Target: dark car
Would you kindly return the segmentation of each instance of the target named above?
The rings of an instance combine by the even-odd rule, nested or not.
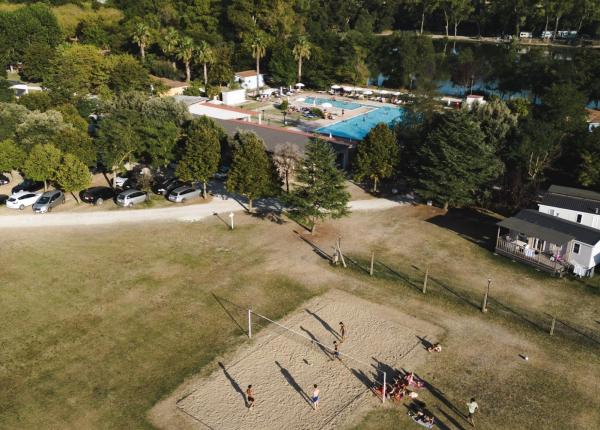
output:
[[[80,192],[80,197],[82,201],[96,205],[101,205],[107,200],[114,199],[115,193],[113,189],[109,187],[102,187],[98,186],[89,188]]]
[[[156,194],[165,195],[172,189],[171,185],[179,180],[177,178],[169,177],[160,177],[156,178],[152,187],[152,191]]]
[[[1,173],[0,174],[0,185],[5,185],[9,183],[10,181],[8,177]]]
[[[7,200],[8,200],[9,196],[8,195],[0,194],[0,205],[5,205]]]
[[[35,192],[40,190],[44,188],[44,183],[35,181],[28,179],[26,179],[14,187],[13,187],[11,191],[13,195],[22,191],[27,192]]]
[[[171,192],[177,188],[187,185],[190,183],[176,179],[172,181],[171,181],[165,189],[163,193],[163,194],[166,198]]]

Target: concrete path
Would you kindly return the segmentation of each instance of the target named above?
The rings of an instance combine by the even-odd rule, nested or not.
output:
[[[211,202],[204,204],[177,206],[166,208],[150,209],[134,209],[122,208],[110,211],[97,211],[86,213],[79,212],[69,213],[50,213],[41,215],[27,214],[22,214],[0,217],[0,229],[7,228],[59,227],[72,226],[84,226],[173,221],[194,222],[212,216],[216,213],[225,214],[244,210],[243,206],[233,198],[223,199],[216,196]],[[351,211],[374,210],[381,210],[401,206],[404,202],[382,199],[351,201],[349,205]],[[267,206],[274,207],[272,202],[268,202]],[[256,206],[260,206],[260,200]]]

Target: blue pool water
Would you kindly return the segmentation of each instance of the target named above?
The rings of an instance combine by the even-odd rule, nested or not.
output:
[[[380,107],[358,116],[327,126],[315,130],[319,133],[358,141],[363,139],[367,135],[370,130],[380,123],[385,123],[391,126],[402,119],[404,112],[403,108],[385,107]]]
[[[339,109],[352,110],[359,108],[363,105],[360,104],[341,100],[335,100],[328,98],[321,98],[307,97],[304,103],[309,105],[313,105],[316,99],[316,105],[321,105],[325,103],[330,103],[334,107]]]

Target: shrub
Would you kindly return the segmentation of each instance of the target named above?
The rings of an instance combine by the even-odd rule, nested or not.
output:
[[[287,99],[282,99],[284,100],[280,103],[279,108],[282,111],[287,111],[289,107],[289,103]]]
[[[323,119],[325,118],[325,114],[324,113],[320,108],[314,107],[310,109],[310,113],[319,117]]]

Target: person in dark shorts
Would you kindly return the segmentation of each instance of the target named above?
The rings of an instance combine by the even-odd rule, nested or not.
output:
[[[247,400],[248,404],[248,408],[249,410],[253,409],[255,400],[254,393],[254,391],[252,385],[248,385],[248,387],[246,391]]]
[[[468,415],[467,419],[472,426],[475,426],[474,419],[475,414],[479,409],[479,407],[475,399],[476,398],[472,398],[471,397],[470,402],[467,403],[468,411]]]
[[[344,342],[346,338],[346,330],[345,326],[343,322],[341,322],[339,323],[340,329],[341,340],[340,343]]]
[[[339,349],[339,345],[337,341],[334,340],[333,342],[334,348],[333,356],[332,360],[338,358],[336,359],[341,360],[340,355]]]
[[[312,398],[313,407],[316,411],[318,409],[319,401],[320,390],[317,385],[318,384],[314,384],[314,388]]]

